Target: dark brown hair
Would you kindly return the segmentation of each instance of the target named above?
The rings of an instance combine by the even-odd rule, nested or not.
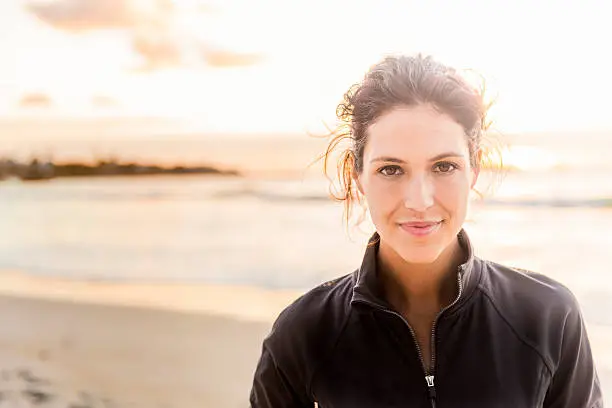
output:
[[[321,156],[324,161],[324,172],[328,176],[328,166],[333,153],[338,153],[337,170],[339,189],[330,191],[333,198],[344,203],[345,209],[345,220],[348,224],[354,203],[363,204],[363,198],[358,190],[354,179],[363,169],[363,156],[368,137],[368,129],[380,116],[399,106],[413,106],[428,104],[440,112],[448,115],[461,125],[465,133],[472,167],[495,168],[494,162],[501,161],[501,155],[495,155],[496,149],[486,149],[483,142],[483,137],[489,126],[487,115],[490,105],[485,102],[484,95],[485,91],[484,80],[479,87],[472,84],[456,70],[435,60],[431,57],[419,54],[415,56],[389,56],[370,68],[361,82],[354,84],[344,95],[342,102],[337,106],[336,115],[340,122],[337,128],[331,132],[327,148]],[[478,151],[482,151],[482,161],[478,162]],[[349,142],[341,149],[343,142]],[[497,167],[501,168],[501,162]]]

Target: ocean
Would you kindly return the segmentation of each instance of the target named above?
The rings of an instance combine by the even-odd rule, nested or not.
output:
[[[60,179],[25,183],[13,179],[0,182],[0,220],[3,233],[0,239],[0,268],[37,274],[97,280],[190,281],[261,286],[267,288],[304,289],[357,268],[372,226],[345,228],[342,221],[342,205],[329,199],[328,181],[321,176],[320,163],[309,166],[325,144],[306,135],[210,136],[185,133],[169,137],[169,125],[157,134],[140,122],[124,124],[120,121],[94,126],[79,122],[71,125],[37,127],[27,123],[0,125],[0,130],[6,136],[0,155],[25,158],[43,154],[57,161],[64,159],[93,160],[110,156],[152,163],[205,163],[242,171],[242,177],[188,176],[164,176]],[[607,160],[612,149],[612,133],[586,133],[515,135],[506,138],[510,146],[505,163],[515,169],[495,176],[494,181],[484,172],[478,186],[485,196],[474,201],[466,226],[482,256],[550,274],[585,292],[588,298],[612,298],[612,279],[607,276],[612,238],[612,161]]]
[[[181,281],[249,285],[271,288],[305,289],[358,267],[364,245],[372,230],[367,222],[360,228],[345,228],[342,219],[342,205],[329,199],[327,181],[320,178],[277,178],[221,177],[191,175],[107,178],[74,178],[25,183],[14,180],[0,182],[0,210],[3,234],[0,238],[0,269],[25,271],[34,274],[97,280]],[[608,275],[612,242],[612,192],[611,173],[583,174],[566,171],[553,173],[508,173],[496,189],[474,201],[466,225],[481,255],[497,261],[537,270],[554,276],[588,293],[589,298],[608,298],[612,291],[612,279]]]

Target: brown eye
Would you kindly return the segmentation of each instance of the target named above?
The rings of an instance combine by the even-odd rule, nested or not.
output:
[[[377,171],[385,176],[396,176],[402,174],[402,168],[398,166],[393,165],[389,166],[385,166]]]
[[[434,171],[440,173],[451,173],[456,170],[457,170],[458,166],[457,167],[454,163],[448,162],[439,162],[441,163],[437,163],[434,167]]]

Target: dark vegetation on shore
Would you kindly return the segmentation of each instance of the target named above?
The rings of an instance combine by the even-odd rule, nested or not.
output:
[[[51,161],[35,158],[25,163],[10,159],[0,159],[0,180],[8,178],[18,178],[24,181],[44,180],[63,177],[136,176],[173,174],[171,175],[204,174],[230,176],[238,176],[239,172],[232,170],[224,170],[209,166],[178,166],[166,167],[158,165],[131,162],[121,163],[115,160],[101,160],[94,164],[74,162],[55,163]]]

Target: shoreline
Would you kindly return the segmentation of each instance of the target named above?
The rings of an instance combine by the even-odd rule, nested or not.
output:
[[[247,286],[180,283],[112,282],[49,277],[33,276],[23,272],[11,271],[0,271],[0,296],[9,296],[22,298],[61,301],[103,306],[117,306],[141,308],[163,311],[212,314],[259,322],[271,322],[283,309],[304,292],[293,290],[269,290]]]

